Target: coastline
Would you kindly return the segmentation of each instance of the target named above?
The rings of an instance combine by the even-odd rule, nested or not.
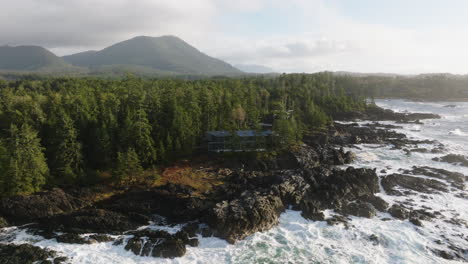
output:
[[[2,201],[1,211],[9,223],[20,224],[37,221],[37,226],[29,226],[29,231],[47,238],[54,238],[63,243],[94,243],[113,239],[107,235],[84,239],[78,234],[97,233],[133,236],[129,239],[115,239],[115,244],[124,243],[125,249],[142,256],[152,255],[156,257],[177,257],[185,254],[185,246],[197,246],[196,234],[219,237],[233,243],[255,232],[267,230],[278,224],[279,215],[287,208],[301,211],[303,217],[313,220],[325,221],[329,224],[348,224],[348,216],[374,217],[377,211],[387,211],[396,218],[407,219],[416,226],[437,216],[427,211],[411,211],[404,205],[391,206],[388,210],[389,204],[374,194],[378,192],[378,178],[374,170],[358,169],[336,170],[334,166],[350,163],[353,157],[352,152],[346,152],[340,147],[349,147],[359,143],[381,143],[391,144],[398,148],[427,143],[408,139],[405,135],[391,131],[392,126],[377,124],[362,127],[356,124],[343,124],[335,123],[335,127],[319,135],[312,135],[304,140],[305,146],[266,162],[262,161],[251,164],[235,162],[232,166],[217,171],[225,182],[208,193],[193,195],[195,190],[184,186],[170,184],[148,190],[132,190],[95,203],[85,203],[86,191],[81,192],[82,196],[56,190],[23,198],[17,197]],[[388,177],[384,186],[387,192],[396,191],[395,187],[428,191],[444,191],[444,187],[432,181],[422,181],[412,176],[398,177]],[[166,217],[166,224],[191,223],[175,234],[151,230],[128,231],[148,223],[155,212]],[[403,122],[415,122],[424,116],[413,115],[410,121],[407,114],[394,114]],[[441,257],[448,258],[464,257],[457,250],[450,252],[437,252]],[[33,208],[48,208],[45,215],[33,216]],[[332,209],[340,213],[327,218],[322,211]],[[15,211],[5,215],[8,209],[4,206],[16,202]],[[448,172],[438,172],[438,175],[452,175],[455,183],[460,180],[459,176],[454,176]],[[17,209],[29,202],[23,213]],[[166,243],[156,245],[162,238]],[[57,231],[66,233],[57,236]],[[61,201],[55,205],[50,201]]]

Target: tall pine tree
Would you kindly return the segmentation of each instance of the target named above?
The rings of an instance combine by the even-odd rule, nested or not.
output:
[[[4,192],[8,194],[27,194],[39,191],[46,182],[49,172],[48,168],[41,144],[36,132],[29,125],[25,124],[20,127],[19,128],[13,124],[10,129],[10,137],[8,141],[9,160],[7,169],[5,175],[5,188]]]

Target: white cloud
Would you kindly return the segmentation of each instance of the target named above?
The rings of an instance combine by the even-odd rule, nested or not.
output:
[[[291,0],[287,1],[273,0],[183,0],[172,1],[162,0],[86,0],[74,1],[52,0],[21,0],[11,1],[1,0],[4,13],[0,18],[0,44],[32,44],[43,45],[61,54],[70,53],[78,50],[95,49],[138,35],[157,35],[170,34],[177,35],[206,53],[226,60],[232,63],[265,65],[280,71],[292,71],[309,72],[325,70],[341,70],[367,72],[396,72],[400,73],[441,72],[468,73],[468,66],[468,37],[462,25],[447,25],[418,31],[403,27],[358,22],[348,17],[335,5],[337,0]],[[259,21],[243,20],[268,13],[272,10],[280,10],[273,19],[289,28],[276,31]],[[222,22],[225,16],[238,18],[239,22],[230,25]],[[270,34],[262,33],[267,29]]]

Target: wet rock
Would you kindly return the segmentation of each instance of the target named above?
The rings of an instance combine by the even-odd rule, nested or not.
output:
[[[454,187],[460,190],[465,190],[466,188],[465,183],[468,178],[468,176],[463,175],[462,173],[454,172],[442,169],[427,167],[428,166],[422,167],[418,167],[414,166],[411,170],[405,170],[404,173],[406,174],[419,175],[423,175],[447,181]]]
[[[107,235],[101,234],[94,234],[89,236],[89,239],[98,243],[104,242],[108,242],[113,241],[115,240],[111,237]]]
[[[404,220],[404,219],[408,219],[410,211],[401,206],[400,205],[394,204],[388,211],[393,217]]]
[[[319,204],[315,201],[309,200],[303,200],[300,207],[302,212],[301,214],[304,218],[315,221],[324,221],[325,219],[325,215],[321,212]]]
[[[376,211],[374,207],[369,203],[361,202],[353,202],[344,206],[342,210],[343,213],[347,215],[351,215],[361,217],[372,218],[376,215]]]
[[[38,262],[45,261],[56,256],[56,252],[27,244],[16,245],[12,244],[0,244],[0,263],[11,264],[30,264]]]
[[[435,218],[438,217],[433,213],[429,212],[423,209],[418,209],[416,210],[411,210],[410,213],[409,218],[412,219],[417,219],[421,220],[430,221]]]
[[[171,234],[165,231],[144,229],[127,233],[134,236],[127,241],[125,249],[132,252],[137,255],[144,256],[148,256],[170,258],[180,257],[184,255],[186,251],[186,245],[194,246],[198,246],[198,239],[189,237],[189,234],[184,231],[180,231],[175,234]]]
[[[191,240],[190,238],[187,244],[193,247],[198,247],[199,245],[199,240],[195,238],[192,238]]]
[[[434,161],[444,162],[454,164],[456,165],[468,167],[468,158],[462,155],[450,154],[445,156],[437,158],[433,158]]]
[[[280,213],[284,211],[284,206],[281,200],[278,196],[267,195],[263,195],[259,193],[246,191],[237,199],[230,201],[225,201],[218,203],[208,216],[207,220],[210,226],[217,230],[217,236],[227,240],[228,242],[233,243],[244,238],[249,235],[256,232],[267,230],[278,224],[278,218]]]
[[[73,233],[118,233],[137,228],[137,227],[146,223],[140,223],[132,221],[129,217],[120,213],[110,211],[101,209],[86,209],[88,210],[83,210],[67,215],[62,215],[39,221],[41,228],[46,229],[52,228],[57,231]]]
[[[332,226],[333,225],[344,224],[345,227],[348,228],[348,221],[349,219],[344,216],[338,215],[334,215],[331,217],[326,219],[327,224]]]
[[[152,256],[155,257],[171,258],[182,257],[186,252],[186,248],[182,240],[176,239],[167,239],[162,242],[156,245],[153,249]]]
[[[197,222],[193,222],[185,225],[182,229],[184,231],[190,236],[188,237],[195,237],[197,233],[198,231],[199,233],[199,228],[200,224]]]
[[[367,202],[373,205],[377,210],[382,212],[386,212],[389,205],[386,201],[379,197],[374,195],[367,195],[359,198],[359,200]]]
[[[66,257],[58,257],[53,260],[53,264],[59,264],[64,263],[69,259]]]
[[[375,234],[371,234],[373,235],[370,235],[368,239],[371,241],[374,246],[379,245],[380,243],[380,239]]]
[[[447,192],[447,185],[439,181],[435,180],[422,178],[399,174],[393,174],[385,176],[381,179],[381,184],[387,194],[401,196],[406,194],[396,188],[408,189],[419,192],[428,193],[435,193],[438,191]]]
[[[420,227],[423,225],[421,221],[417,218],[410,218],[409,221],[413,224],[417,226],[421,226]]]
[[[19,195],[1,199],[0,202],[0,214],[12,224],[19,225],[30,223],[42,218],[48,217],[71,212],[88,205],[87,203],[68,194],[67,194],[62,190],[57,188],[50,191],[38,193],[31,195]]]
[[[450,252],[443,250],[436,249],[432,249],[432,252],[436,255],[444,259],[450,260],[454,260],[458,258],[459,257],[452,252]]]
[[[133,252],[136,255],[140,255],[141,251],[142,250],[144,241],[139,237],[134,237],[129,239],[126,246],[125,245],[125,250]]]
[[[61,243],[76,244],[90,244],[91,242],[77,234],[64,234],[56,237],[57,242]]]

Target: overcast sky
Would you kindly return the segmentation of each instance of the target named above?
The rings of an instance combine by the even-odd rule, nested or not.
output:
[[[410,73],[437,72],[468,73],[468,0],[462,0],[13,0],[0,0],[2,11],[0,18],[0,45],[41,45],[60,55],[93,49],[100,49],[108,45],[139,35],[157,36],[169,34],[178,36],[209,55],[223,59],[233,64],[257,64],[267,66],[281,72],[313,72],[326,70],[339,71]]]

